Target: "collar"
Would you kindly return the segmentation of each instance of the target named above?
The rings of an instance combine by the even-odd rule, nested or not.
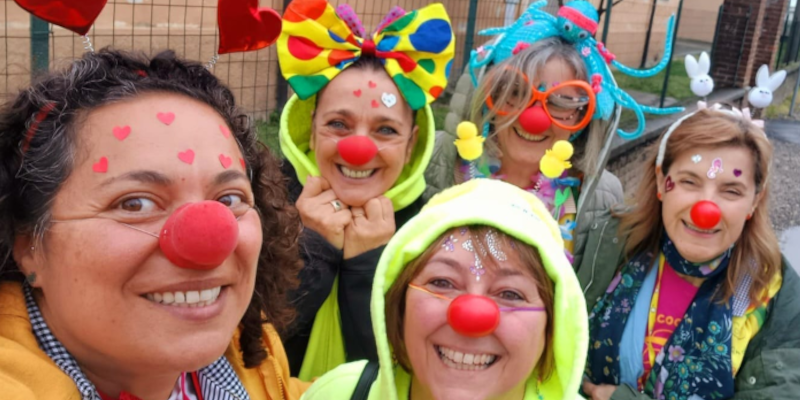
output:
[[[24,284],[23,290],[27,309],[33,332],[40,348],[67,375],[74,381],[79,392],[82,400],[102,400],[92,382],[85,376],[77,362],[68,351],[52,333],[43,317],[39,308],[33,296],[33,292],[29,284]],[[223,356],[208,366],[198,370],[198,375],[201,392],[205,400],[250,400],[239,378],[226,358]]]

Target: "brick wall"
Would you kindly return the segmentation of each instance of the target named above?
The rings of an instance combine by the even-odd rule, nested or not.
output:
[[[790,0],[725,0],[717,47],[714,57],[712,71],[717,87],[741,87],[750,85],[753,81],[757,69],[763,64],[772,64],[775,55],[780,34],[783,28],[784,16]],[[747,16],[749,10],[750,14],[749,24]]]

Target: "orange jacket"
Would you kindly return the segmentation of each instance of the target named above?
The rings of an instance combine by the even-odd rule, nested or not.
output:
[[[0,287],[0,389],[1,397],[6,400],[81,400],[81,396],[75,384],[39,347],[33,333],[25,303],[21,284],[13,282],[1,282]],[[288,362],[282,345],[277,333],[271,325],[264,325],[264,344],[270,356],[258,367],[250,369],[244,367],[239,344],[239,330],[235,333],[225,355],[252,400],[297,400],[310,384],[289,377]]]

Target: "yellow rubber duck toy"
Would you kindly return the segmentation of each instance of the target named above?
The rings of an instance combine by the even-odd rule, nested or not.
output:
[[[560,140],[555,143],[552,149],[546,151],[546,153],[540,161],[540,170],[547,178],[554,179],[560,177],[565,170],[571,168],[572,164],[568,161],[572,156],[574,152],[574,148],[568,141]]]
[[[457,133],[458,139],[454,141],[459,155],[463,159],[469,161],[473,161],[481,156],[483,152],[483,143],[485,139],[478,132],[477,126],[471,122],[466,121],[460,123],[457,127]]]

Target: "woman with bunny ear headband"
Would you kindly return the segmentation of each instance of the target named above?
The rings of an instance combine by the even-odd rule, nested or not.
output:
[[[793,398],[800,389],[800,333],[794,326],[800,315],[800,305],[797,301],[800,279],[780,253],[778,243],[769,221],[768,198],[772,146],[757,121],[752,121],[748,110],[729,109],[716,105],[706,109],[701,103],[700,110],[676,121],[650,150],[640,186],[629,209],[612,213],[599,220],[603,231],[591,232],[590,241],[594,244],[591,264],[578,272],[590,309],[590,347],[583,390],[592,400],[685,398],[700,399]],[[771,379],[778,374],[787,379]]]
[[[348,360],[377,359],[369,311],[370,284],[382,249],[398,228],[419,211],[423,204],[421,196],[425,188],[424,172],[430,160],[435,136],[434,121],[430,104],[443,92],[454,54],[454,37],[445,8],[437,3],[409,12],[395,6],[370,34],[349,6],[334,7],[323,0],[293,0],[283,15],[283,29],[277,44],[281,72],[295,92],[281,114],[280,144],[287,161],[284,169],[289,182],[290,194],[298,209],[305,229],[301,244],[305,265],[299,276],[300,287],[290,295],[297,308],[297,320],[283,335],[293,374],[309,380]]]

